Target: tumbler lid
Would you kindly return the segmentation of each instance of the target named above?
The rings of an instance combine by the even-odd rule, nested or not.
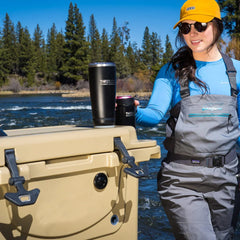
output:
[[[130,96],[117,96],[116,99],[117,104],[120,105],[133,105],[134,103],[134,98]]]
[[[115,63],[111,62],[93,62],[95,63],[91,63],[90,62],[89,67],[116,67]]]
[[[123,96],[117,96],[116,99],[128,99],[133,97],[129,95],[125,95]]]

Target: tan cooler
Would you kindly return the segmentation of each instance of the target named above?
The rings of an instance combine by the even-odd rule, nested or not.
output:
[[[5,131],[6,136],[0,136],[0,238],[9,240],[18,239],[30,240],[45,239],[60,239],[65,240],[74,239],[78,240],[85,239],[106,239],[123,240],[127,239],[136,240],[138,223],[138,178],[145,175],[145,170],[140,168],[137,163],[147,161],[151,158],[160,158],[160,149],[153,140],[137,140],[135,128],[124,126],[100,129],[71,126],[58,126],[56,127],[48,127]]]

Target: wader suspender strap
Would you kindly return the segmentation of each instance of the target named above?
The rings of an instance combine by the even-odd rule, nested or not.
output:
[[[237,97],[238,91],[237,92],[236,77],[236,69],[235,69],[232,61],[231,58],[226,55],[227,54],[221,53],[223,59],[226,66],[226,70],[229,80],[231,88],[231,96]]]
[[[187,84],[183,86],[184,85],[180,84],[180,95],[182,99],[187,97],[190,96],[190,92],[188,84],[189,84],[189,83],[188,79],[186,82]]]
[[[236,77],[236,69],[235,69],[232,61],[230,57],[229,57],[225,54],[221,53],[223,60],[226,66],[226,70],[229,80],[229,81],[231,88],[231,96],[236,97],[237,97],[238,91],[237,92]],[[180,94],[182,99],[186,97],[190,96],[190,91],[188,86],[189,82],[188,80],[187,83],[188,84],[182,84],[180,80]]]

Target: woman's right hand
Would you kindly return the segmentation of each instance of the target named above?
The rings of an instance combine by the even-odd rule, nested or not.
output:
[[[137,108],[140,104],[139,100],[134,100],[134,103],[136,112],[137,112]]]
[[[134,103],[135,107],[139,106],[140,104],[141,103],[137,100],[134,100]]]

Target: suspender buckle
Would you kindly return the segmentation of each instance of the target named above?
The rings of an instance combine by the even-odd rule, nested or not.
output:
[[[238,93],[238,91],[236,89],[232,88],[231,89],[231,95],[235,97],[237,97]]]
[[[210,165],[213,165],[208,167],[223,167],[225,163],[225,157],[221,155],[216,155],[211,158],[212,160],[212,164]]]

